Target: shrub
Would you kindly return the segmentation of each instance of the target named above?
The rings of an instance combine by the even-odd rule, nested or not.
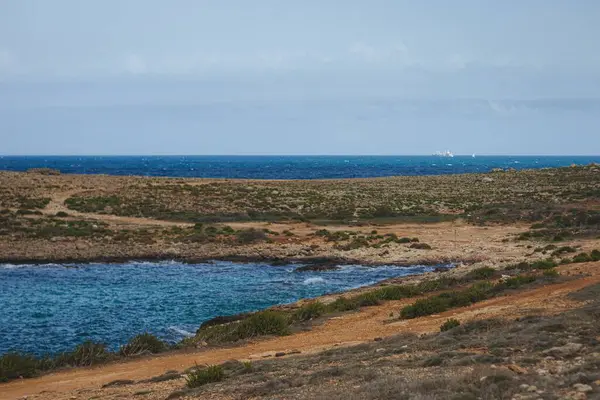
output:
[[[580,263],[592,261],[592,258],[586,253],[580,253],[574,257],[572,262],[575,263]]]
[[[590,255],[591,255],[592,262],[593,261],[600,261],[600,250],[598,250],[596,249],[592,251]]]
[[[354,238],[352,241],[345,245],[339,246],[337,247],[341,250],[345,250],[345,251],[357,249],[362,247],[366,247],[370,246],[368,240],[363,237],[357,237],[359,238]]]
[[[544,270],[543,275],[545,277],[553,279],[558,277],[559,276],[560,276],[559,272],[555,269],[554,268],[550,269]]]
[[[430,315],[442,312],[447,310],[449,306],[447,299],[437,296],[435,296],[430,298],[417,300],[416,302],[403,308],[400,313],[401,319],[410,319],[415,318],[421,316]]]
[[[315,301],[304,305],[294,312],[292,316],[292,320],[297,321],[307,321],[318,317],[324,314],[326,310],[325,305],[319,301]]]
[[[552,252],[552,256],[557,256],[561,255],[565,253],[572,253],[576,252],[576,249],[572,247],[568,246],[563,246],[559,248]]]
[[[162,352],[166,350],[168,346],[162,341],[155,336],[149,333],[144,333],[138,335],[133,338],[125,345],[120,348],[120,354],[125,357],[130,356],[136,355],[141,353],[148,352],[154,354]]]
[[[37,372],[38,361],[35,357],[30,355],[12,352],[4,354],[0,358],[0,382],[5,382],[14,379],[34,377]]]
[[[44,369],[49,369],[53,368],[70,366],[72,367],[96,365],[107,361],[112,355],[106,348],[105,344],[94,342],[89,340],[77,346],[73,351],[63,353],[51,360],[47,360],[46,363],[50,363],[52,365],[46,365]]]
[[[460,321],[456,319],[448,319],[447,321],[440,326],[440,331],[443,332],[450,330],[456,327],[460,326]]]
[[[69,214],[63,211],[60,211],[56,213],[55,216],[61,218],[68,217],[69,215]]]
[[[336,312],[341,312],[355,310],[359,308],[358,302],[352,300],[345,297],[338,297],[335,301],[331,303],[327,306],[329,311]]]
[[[432,248],[431,246],[425,243],[414,243],[410,245],[410,248],[416,249],[427,250],[431,250]]]
[[[455,307],[463,307],[489,298],[505,289],[517,288],[524,284],[532,282],[536,280],[536,276],[516,276],[498,284],[494,285],[489,282],[479,282],[464,290],[443,293],[436,296],[418,300],[414,303],[403,308],[400,313],[401,319],[410,319],[418,317],[440,313]]]
[[[495,275],[496,270],[490,267],[481,267],[469,272],[467,275],[467,278],[475,280],[478,279],[486,279],[490,278]]]
[[[499,291],[505,288],[515,289],[520,287],[523,285],[534,282],[536,279],[536,277],[531,275],[519,275],[514,277],[509,278],[498,284],[495,288]]]
[[[268,310],[255,313],[240,321],[223,325],[215,325],[199,329],[197,333],[196,338],[210,342],[230,342],[265,335],[276,335],[283,336],[289,334],[289,320],[285,314],[278,312]]]
[[[377,292],[372,291],[370,292],[364,293],[359,295],[355,297],[355,300],[359,308],[360,307],[365,307],[379,305],[380,303],[380,299],[377,293]]]
[[[553,268],[557,266],[557,263],[555,262],[551,259],[546,259],[548,260],[541,260],[534,262],[530,265],[530,269],[533,269],[544,270]]]
[[[236,239],[238,243],[243,244],[249,244],[265,240],[267,236],[264,231],[251,228],[241,230],[236,233]]]
[[[222,367],[218,365],[212,365],[202,369],[197,367],[187,374],[186,378],[186,383],[187,387],[191,388],[195,388],[211,383],[215,382],[219,382],[225,379],[225,374]]]
[[[400,300],[405,298],[412,297],[419,294],[414,285],[409,285],[404,286],[398,285],[391,285],[380,288],[375,291],[374,292],[380,300]]]

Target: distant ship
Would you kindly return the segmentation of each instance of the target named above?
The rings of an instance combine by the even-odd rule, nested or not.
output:
[[[448,150],[444,151],[438,151],[432,155],[442,157],[447,157],[451,158],[455,156],[454,155],[451,151]]]

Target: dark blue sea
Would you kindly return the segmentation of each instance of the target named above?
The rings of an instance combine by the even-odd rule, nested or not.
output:
[[[250,179],[312,179],[357,178],[409,175],[433,175],[488,172],[495,168],[507,168],[524,169],[569,166],[573,164],[584,165],[600,161],[600,156],[458,156],[451,158],[432,156],[4,156],[0,157],[0,170],[24,171],[30,168],[47,167],[57,169],[63,173],[80,174],[136,175],[146,176]]]
[[[389,278],[432,271],[434,267],[423,266],[405,267],[392,266],[384,267],[342,266],[339,270],[319,272],[293,272],[298,265],[274,266],[265,264],[220,262],[196,264],[185,264],[177,262],[130,262],[121,264],[20,265],[0,264],[0,355],[11,350],[29,352],[40,355],[68,350],[88,339],[106,343],[111,349],[116,349],[138,333],[150,332],[165,340],[173,342],[194,334],[202,322],[218,315],[229,315],[263,309],[267,307],[367,285]]]

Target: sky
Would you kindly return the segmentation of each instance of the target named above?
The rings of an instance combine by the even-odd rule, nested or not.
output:
[[[0,155],[55,154],[426,154],[445,149],[464,154],[600,154],[600,4],[597,0],[418,0],[306,0],[302,1],[260,0],[88,0],[1,0],[0,5]]]

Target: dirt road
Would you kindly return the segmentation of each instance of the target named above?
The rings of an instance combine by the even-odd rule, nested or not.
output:
[[[567,298],[567,294],[600,282],[600,262],[568,265],[558,268],[563,275],[579,275],[576,279],[567,282],[541,287],[507,296],[496,298],[467,307],[428,317],[411,320],[391,322],[390,314],[396,316],[402,306],[415,300],[385,302],[380,306],[365,308],[358,312],[331,319],[307,332],[259,341],[238,347],[183,353],[175,353],[92,368],[75,369],[47,375],[39,378],[12,382],[0,385],[0,399],[15,399],[36,394],[35,399],[54,399],[58,392],[68,392],[85,388],[97,387],[118,379],[140,380],[159,375],[169,370],[183,370],[195,364],[216,364],[232,359],[259,359],[276,353],[297,350],[304,354],[342,345],[350,345],[404,332],[421,333],[437,331],[442,323],[451,316],[465,321],[495,317],[510,318],[530,314],[554,314],[573,308],[577,303]]]

